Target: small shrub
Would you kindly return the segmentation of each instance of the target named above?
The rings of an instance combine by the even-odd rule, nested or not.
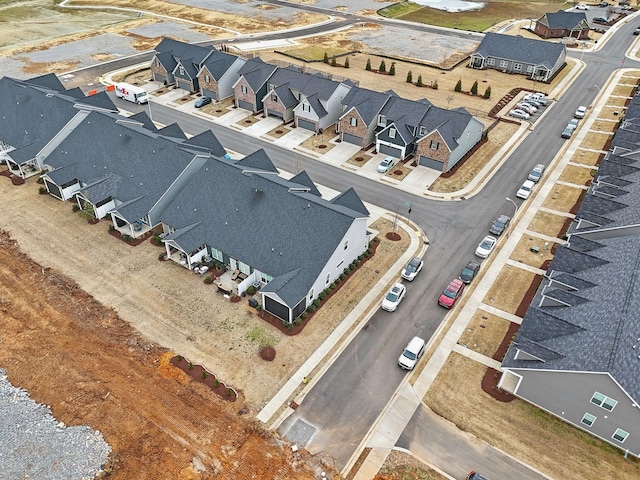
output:
[[[292,331],[294,327],[293,323],[288,323],[287,328],[290,331]]]
[[[262,311],[262,306],[260,305],[259,304],[256,308],[256,309],[258,312]]]
[[[371,256],[372,252],[373,251],[369,248],[368,250],[367,248],[366,255],[367,257]]]
[[[359,257],[358,259],[354,261],[354,262],[356,266],[360,265],[361,261]]]
[[[462,90],[462,84],[461,79],[459,79],[454,88],[454,91],[459,92],[463,91]]]
[[[202,374],[202,378],[205,379],[207,378],[207,372],[203,371]]]
[[[179,355],[178,354],[177,358],[180,363],[183,359],[183,357]]]
[[[413,79],[411,70],[409,70],[407,74],[406,81],[406,83],[413,83]]]
[[[219,387],[220,383],[218,379],[216,379],[215,382],[215,387]]]
[[[478,82],[479,81],[475,80],[471,88],[470,93],[476,95],[478,91]]]
[[[319,307],[321,302],[320,303],[320,299],[316,298],[313,302],[313,304],[315,307]]]
[[[345,59],[344,66],[345,68],[349,68],[350,66],[349,62],[349,58],[347,56]]]
[[[384,60],[381,61],[378,71],[383,73],[386,72],[386,65]]]
[[[211,276],[206,276],[204,280],[204,283],[207,284],[212,284],[214,280],[213,279]]]
[[[336,65],[337,67],[337,61],[335,56],[332,56],[331,63],[331,65],[335,67]]]
[[[48,192],[47,191],[46,187],[39,187],[39,192],[40,194],[44,194]]]
[[[132,236],[127,234],[123,234],[122,237],[125,241],[129,242],[133,240],[133,238]]]
[[[320,300],[324,300],[328,294],[324,291],[319,294],[319,296]]]
[[[305,311],[301,313],[300,318],[304,320],[305,319],[306,319],[308,315],[306,311]]]
[[[294,321],[294,323],[297,327],[298,326],[302,324],[302,319],[301,317],[297,317]]]
[[[160,236],[156,234],[154,234],[152,238],[152,243],[157,246],[161,246],[162,244],[162,240]]]
[[[340,274],[339,278],[340,280],[344,280],[346,278],[346,274],[345,273],[341,273],[343,274]]]
[[[75,212],[81,211],[80,210],[80,209],[79,205],[75,204],[72,207],[72,211]]]
[[[336,288],[336,284],[334,281],[329,287],[329,288],[331,291],[335,289]]]
[[[309,304],[308,311],[310,312],[314,312],[316,310],[317,306],[315,304],[311,304],[310,306]]]
[[[327,64],[329,63],[329,59],[328,54],[325,50],[324,54],[323,63]]]
[[[115,229],[116,229],[114,225],[109,225],[108,230],[111,231],[115,231]]]
[[[231,396],[232,394],[232,390],[229,388],[227,388],[227,396]]]
[[[193,365],[192,362],[189,362],[189,367],[188,365],[189,370],[192,370],[193,369]]]
[[[37,180],[37,183],[40,184],[44,184],[44,179],[41,177],[40,176]]]
[[[166,253],[161,253],[160,255],[159,253],[158,260],[163,261],[166,259]]]
[[[392,62],[391,67],[390,65],[389,75],[394,76],[396,72],[395,71],[395,62]]]
[[[368,58],[365,69],[366,71],[370,71],[372,70],[370,58],[369,60]]]
[[[431,88],[437,90],[438,88],[438,84],[437,80],[433,82]]]
[[[484,96],[485,99],[489,99],[491,95],[491,88],[492,87],[488,86],[485,91],[483,96]]]
[[[282,326],[283,328],[288,327],[286,326],[290,323],[288,321],[284,320],[282,320]]]
[[[423,82],[422,77],[423,76],[419,75],[416,83],[417,86],[421,87],[423,86]]]
[[[255,294],[255,287],[252,285],[251,285],[247,288],[247,292],[250,296],[251,295]]]

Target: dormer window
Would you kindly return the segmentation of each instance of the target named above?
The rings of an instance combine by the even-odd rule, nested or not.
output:
[[[310,105],[308,104],[302,104],[302,108],[303,112],[310,112],[311,110]]]
[[[378,118],[378,126],[385,127],[386,125],[386,119],[384,115],[379,115]]]
[[[185,73],[184,67],[182,66],[180,66],[179,69],[179,73],[180,75],[184,75]]]
[[[420,136],[424,136],[426,133],[426,127],[424,126],[420,126],[419,133]]]
[[[392,127],[392,128],[389,129],[389,138],[390,138],[394,139],[396,136],[396,129]]]

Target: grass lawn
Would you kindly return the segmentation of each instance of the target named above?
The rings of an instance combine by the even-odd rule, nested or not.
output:
[[[534,273],[509,265],[505,265],[483,300],[484,304],[497,308],[511,314],[515,314],[517,309],[535,277]]]
[[[573,165],[567,165],[560,176],[559,180],[564,182],[571,183],[578,185],[586,185],[594,178],[592,173],[592,169]]]
[[[568,213],[578,200],[584,189],[559,184],[555,184],[543,204],[544,207],[560,212]]]
[[[452,353],[424,398],[424,402],[436,413],[456,424],[460,428],[475,435],[492,445],[529,464],[555,479],[574,480],[597,478],[628,480],[640,478],[640,462],[632,458],[624,459],[621,451],[523,401],[517,399],[507,403],[498,402],[484,392],[480,386],[486,367],[456,353]]]
[[[457,29],[481,32],[486,30],[498,23],[512,19],[516,16],[521,19],[538,18],[548,12],[554,12],[562,8],[567,8],[565,2],[534,2],[515,0],[513,1],[490,1],[482,8],[478,10],[461,12],[448,12],[427,7],[415,8],[415,4],[408,2],[402,2],[380,10],[379,13],[384,16],[415,22]]]
[[[534,235],[524,234],[519,241],[509,259],[537,268],[541,268],[544,262],[553,258],[551,250],[554,244]],[[538,253],[532,252],[530,248],[537,247],[538,249]],[[547,244],[545,248],[545,243]]]
[[[571,162],[587,165],[595,166],[596,165],[601,154],[597,152],[594,152],[578,148],[572,157]]]
[[[528,230],[546,235],[551,237],[558,238],[563,227],[565,221],[567,217],[558,215],[546,211],[538,210],[533,219],[528,226]]]
[[[469,323],[468,326],[460,337],[457,343],[486,356],[492,357],[498,348],[508,330],[510,325],[509,321],[491,313],[478,309]]]

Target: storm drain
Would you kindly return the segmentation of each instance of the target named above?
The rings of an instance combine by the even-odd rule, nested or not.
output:
[[[285,436],[291,441],[300,447],[304,448],[316,431],[316,428],[307,423],[302,420],[298,419],[291,427]]]

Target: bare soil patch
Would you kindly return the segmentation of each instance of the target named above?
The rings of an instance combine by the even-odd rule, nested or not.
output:
[[[558,180],[570,183],[586,186],[590,184],[594,177],[593,174],[593,169],[568,164],[565,168],[561,174]]]
[[[530,235],[524,234],[520,239],[510,257],[510,259],[538,268],[543,268],[544,262],[553,258],[552,248],[555,244],[555,243]],[[531,249],[537,249],[537,252]]]
[[[617,96],[630,97],[632,94],[634,87],[635,86],[629,85],[623,85],[619,83],[614,89],[611,95],[613,96]]]
[[[452,353],[424,398],[424,402],[436,413],[449,420],[463,430],[477,436],[488,443],[529,464],[553,478],[575,480],[592,477],[595,467],[603,478],[612,478],[630,480],[640,477],[640,463],[636,460],[624,458],[620,451],[608,445],[523,401],[516,399],[508,403],[498,402],[481,390],[480,385],[487,368],[461,355]],[[515,436],[513,432],[526,432]]]
[[[115,82],[125,82],[134,85],[142,85],[146,83],[151,80],[152,76],[150,68],[141,69],[129,72],[125,72],[121,74],[117,74],[112,76],[112,80]]]
[[[599,118],[594,121],[592,125],[591,130],[597,131],[612,132],[617,128],[618,122],[616,121],[601,119]]]
[[[277,127],[266,133],[266,135],[270,136],[274,138],[280,138],[292,131],[291,130],[290,128],[283,125],[281,125]]]
[[[306,149],[322,154],[326,153],[336,146],[330,141],[339,138],[334,134],[335,124],[326,128],[322,134],[315,134],[303,141],[300,146]]]
[[[469,184],[469,182],[477,177],[479,173],[493,158],[502,147],[515,133],[519,127],[515,124],[504,122],[499,122],[489,133],[487,141],[449,177],[439,177],[429,188],[430,191],[442,193],[451,193],[459,190]]]
[[[202,112],[212,116],[219,117],[224,115],[229,112],[229,111],[234,104],[233,96],[220,101],[212,103],[201,108]]]
[[[584,190],[580,188],[567,186],[568,185],[555,184],[549,194],[545,199],[543,203],[543,206],[552,210],[565,213],[569,213],[576,203]]]
[[[394,449],[387,457],[379,472],[372,480],[447,480],[448,477],[445,477],[433,470],[423,463],[411,455]]]
[[[607,106],[610,107],[615,107],[620,108],[624,107],[628,99],[625,95],[625,97],[615,97],[611,96],[607,98]]]
[[[586,135],[584,139],[579,146],[579,148],[582,148],[598,150],[602,150],[605,148],[605,144],[610,140],[612,135],[598,132],[590,131],[588,135]]]
[[[385,174],[388,178],[389,177],[393,178],[397,180],[401,180],[405,178],[412,170],[412,169],[400,163],[399,163],[390,170]]]
[[[347,163],[361,167],[362,166],[366,164],[372,157],[371,155],[366,154],[361,151],[355,154],[348,159]]]
[[[594,152],[578,148],[574,154],[571,159],[571,162],[582,164],[596,166],[599,162],[600,158],[602,154],[598,152]]]
[[[511,323],[507,320],[491,313],[478,309],[472,318],[467,327],[458,340],[458,344],[463,346],[488,357],[492,357],[500,345]]]
[[[534,273],[509,265],[505,265],[491,287],[483,300],[483,303],[515,315],[522,299],[535,277]]]
[[[239,126],[244,128],[252,125],[262,120],[262,118],[261,114],[251,114],[237,121],[235,124]]]
[[[551,237],[558,238],[561,233],[565,221],[567,217],[554,214],[546,211],[538,210],[527,228],[528,230],[546,235]]]

